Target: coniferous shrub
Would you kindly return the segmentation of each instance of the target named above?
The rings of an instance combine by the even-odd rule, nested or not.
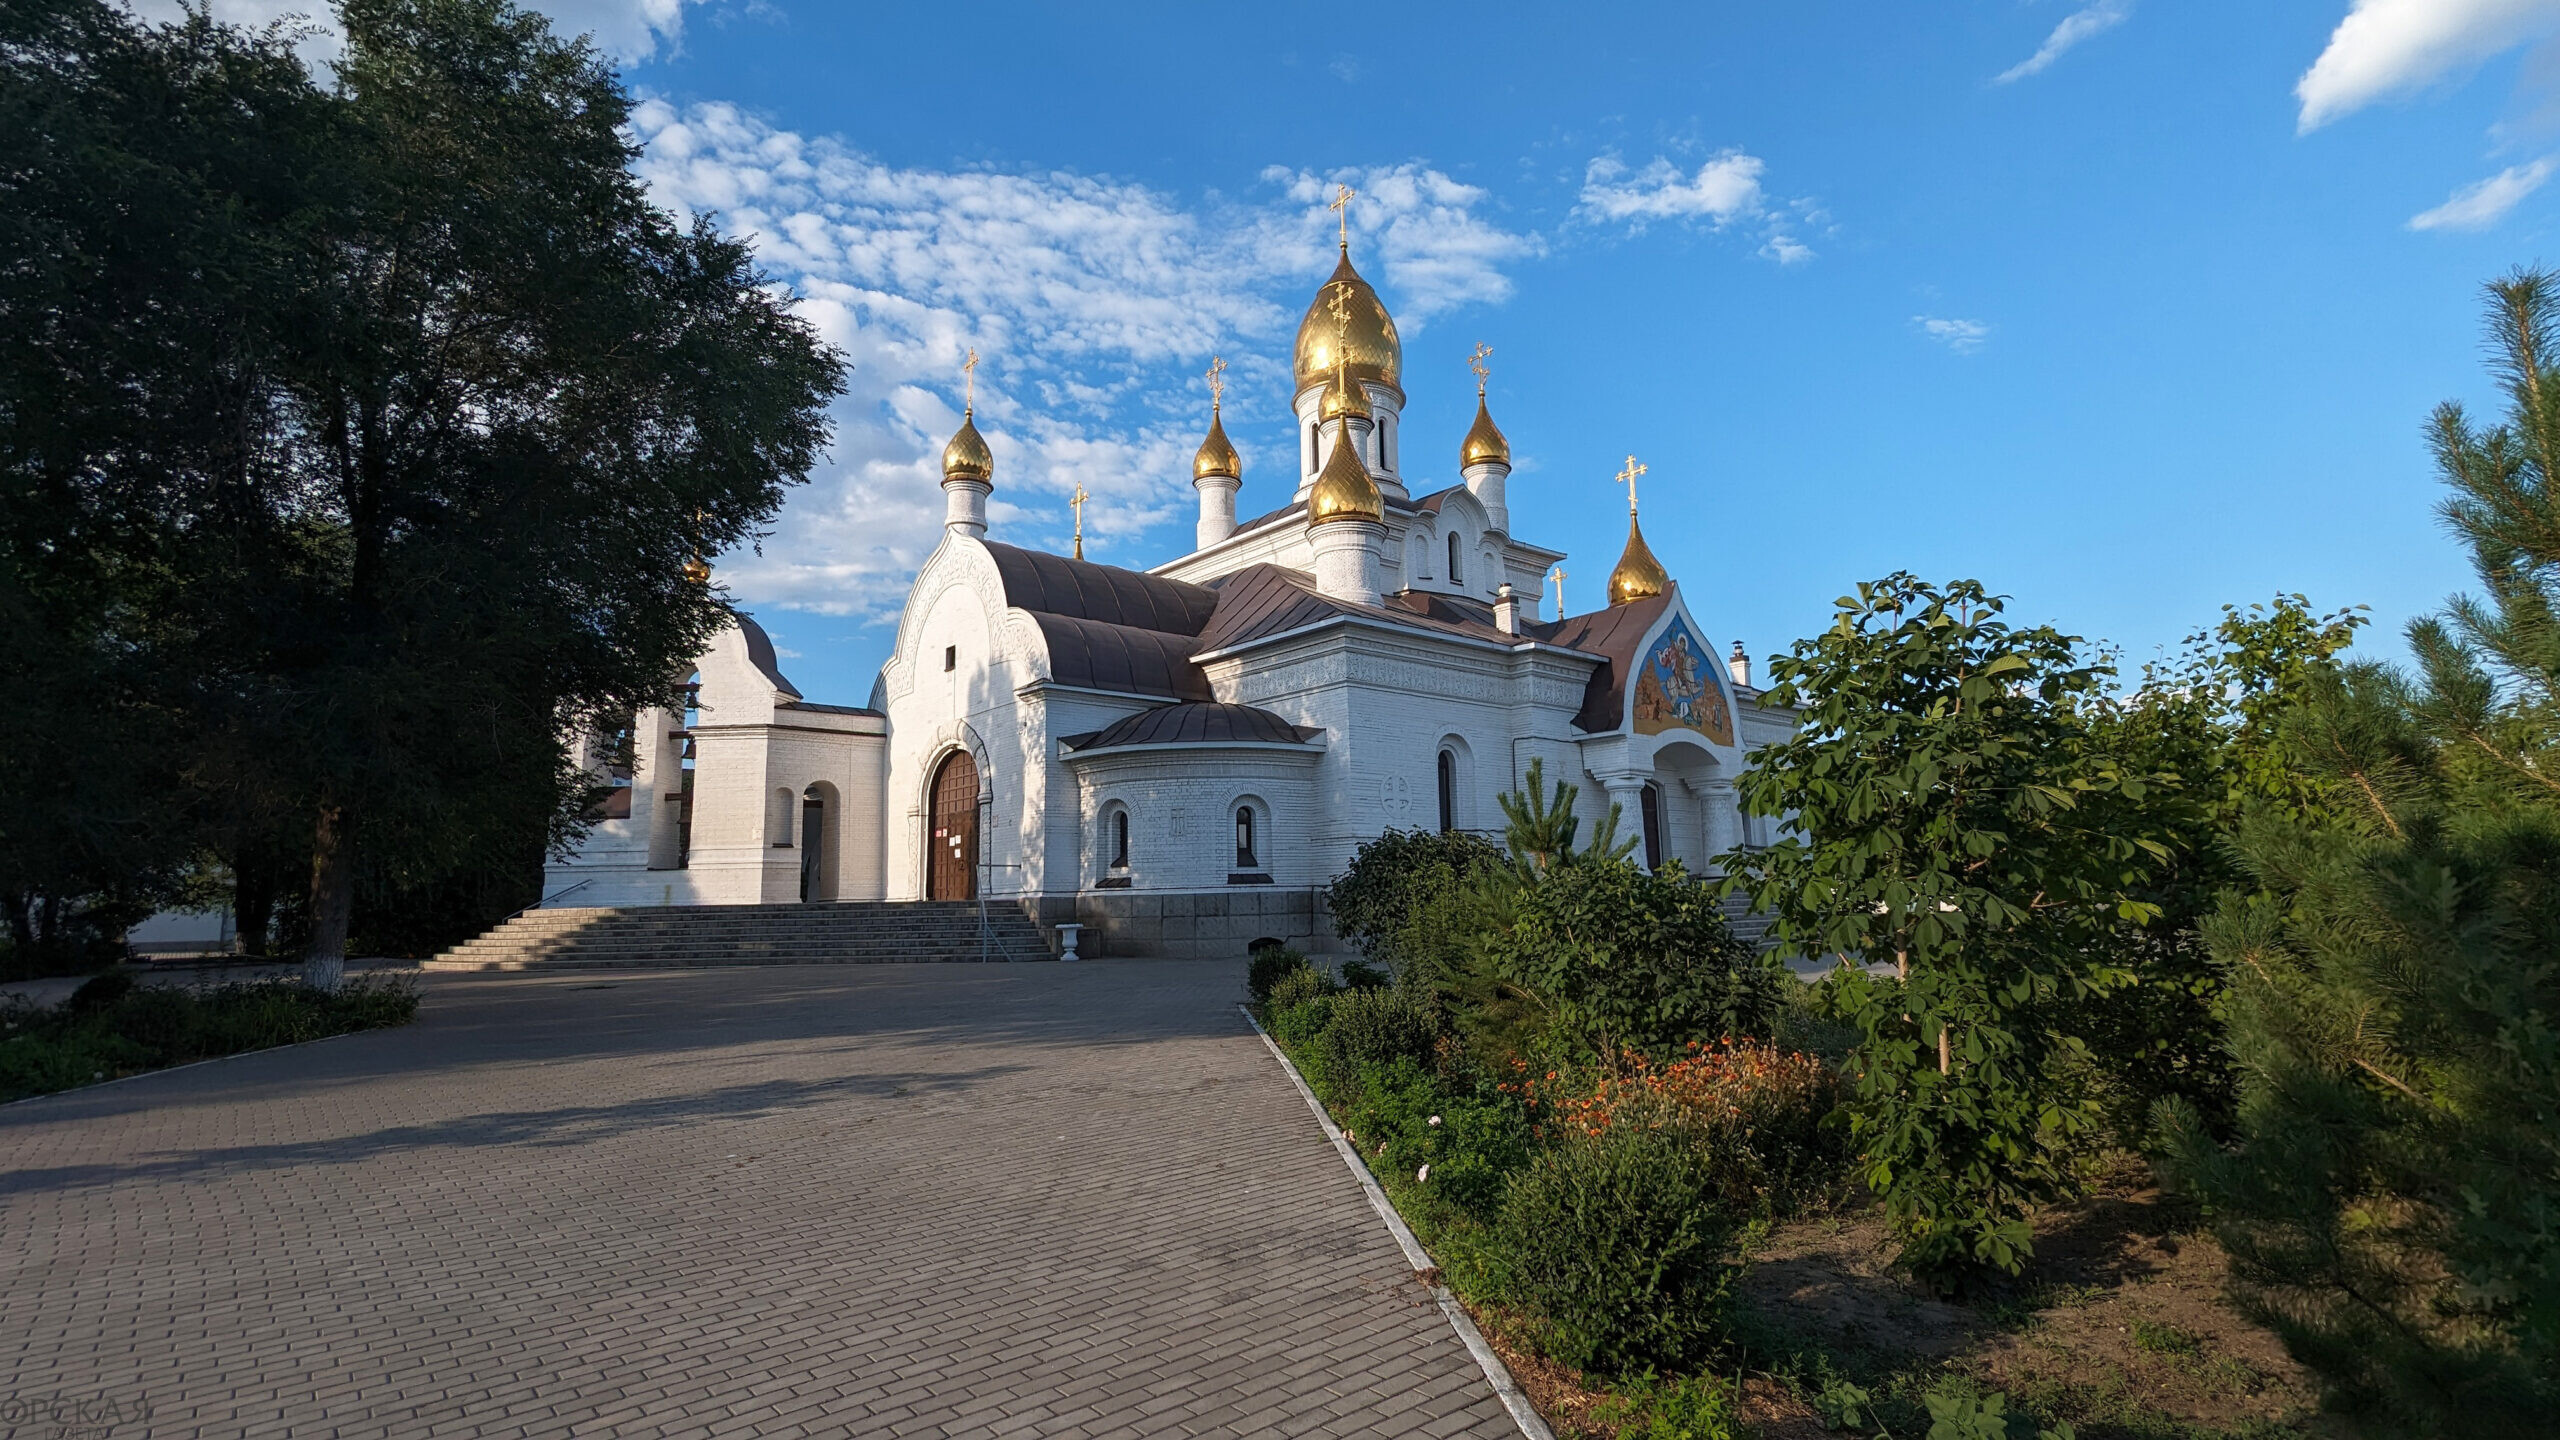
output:
[[[1286,970],[1273,981],[1265,1000],[1266,1008],[1275,1019],[1290,1010],[1317,998],[1331,995],[1339,988],[1327,973],[1302,958],[1299,964]]]
[[[2452,495],[2443,512],[2470,546],[2486,598],[2455,600],[2450,617],[2409,627],[2419,677],[2363,664],[2326,677],[2283,722],[2285,738],[2330,803],[2304,809],[2263,808],[2240,830],[2239,852],[2259,890],[2228,897],[2205,931],[2220,972],[2240,1099],[2227,1144],[2187,1106],[2164,1106],[2178,1166],[2232,1257],[2236,1298],[2328,1382],[2332,1401],[2380,1418],[2394,1435],[2547,1436],[2560,1392],[2560,787],[2560,414],[2560,274],[2526,271],[2492,286],[2492,329],[2511,406],[2506,424],[2477,431],[2456,405],[2438,410],[2432,439]]]

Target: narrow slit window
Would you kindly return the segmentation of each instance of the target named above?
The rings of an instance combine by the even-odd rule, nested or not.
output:
[[[1250,806],[1240,806],[1236,812],[1236,869],[1251,870],[1257,868],[1255,818]]]
[[[1437,769],[1437,789],[1439,830],[1444,834],[1455,829],[1456,768],[1455,757],[1451,751],[1443,750],[1438,754]]]
[[[1448,577],[1451,585],[1464,584],[1461,560],[1461,540],[1459,535],[1452,533],[1447,538],[1448,566]]]
[[[1129,819],[1126,810],[1115,811],[1112,817],[1112,855],[1110,866],[1114,869],[1126,869],[1129,863]]]

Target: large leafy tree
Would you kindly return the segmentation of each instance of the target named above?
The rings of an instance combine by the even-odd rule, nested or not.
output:
[[[0,623],[10,638],[0,657],[13,714],[11,764],[0,768],[0,876],[18,964],[63,963],[83,932],[105,938],[171,892],[202,837],[209,810],[204,726],[192,701],[202,638],[183,598],[192,579],[231,568],[206,518],[250,501],[257,440],[271,422],[276,331],[293,323],[300,227],[313,210],[328,107],[279,36],[247,37],[202,19],[152,31],[97,0],[7,0],[0,4]]]
[[[2451,493],[2443,513],[2470,550],[2484,592],[2409,628],[2416,676],[2365,663],[2317,679],[2281,733],[2324,803],[2258,806],[2239,830],[2239,852],[2257,889],[2231,896],[2207,925],[2241,1084],[2235,1135],[2227,1142],[2172,1103],[2180,1166],[2232,1255],[2237,1297],[2331,1381],[2339,1402],[2388,1417],[2395,1434],[2546,1435],[2560,1392],[2560,778],[2560,355],[2560,276],[2531,270],[2491,286],[2490,335],[2508,398],[2504,422],[2482,427],[2450,403],[2433,417],[2435,458]]]
[[[61,531],[64,549],[149,590],[145,607],[91,584],[87,608],[196,741],[189,793],[212,811],[212,832],[272,837],[281,809],[307,855],[309,977],[334,985],[359,893],[442,886],[573,825],[580,796],[558,743],[563,723],[605,724],[660,699],[724,616],[719,598],[681,578],[683,558],[754,534],[815,459],[840,364],[761,279],[746,249],[699,220],[687,228],[651,206],[629,169],[628,96],[595,53],[500,0],[350,0],[339,9],[347,50],[327,88],[298,75],[283,36],[240,37],[203,21],[149,31],[93,2],[35,0],[63,38],[32,74],[73,121],[109,131],[120,96],[87,83],[101,56],[138,55],[160,89],[189,94],[207,68],[188,47],[254,75],[253,104],[196,106],[208,155],[125,162],[192,219],[170,263],[125,273],[80,251],[116,245],[110,209],[65,203],[38,266],[65,277],[37,301],[65,333],[13,374],[12,426],[64,394],[129,389],[212,355],[216,382],[164,396],[188,443],[164,460],[151,452],[142,417],[107,412],[12,473],[50,482],[87,531]],[[95,323],[118,307],[206,312],[202,335],[175,361],[153,355],[147,326]],[[32,157],[33,189],[68,194],[88,149],[72,143]]]
[[[1859,1027],[1852,1126],[1872,1188],[1882,1197],[1913,1267],[1950,1280],[1983,1266],[2015,1272],[2029,1253],[2028,1214],[2073,1188],[2077,1154],[2098,1123],[2097,1100],[2071,1080],[2090,1060],[2069,1019],[2074,1008],[2126,982],[2120,938],[2158,912],[2138,891],[2167,853],[2143,809],[2157,778],[2128,770],[2091,729],[2090,714],[2111,676],[2059,631],[2006,624],[2000,600],[1970,580],[1941,587],[1898,573],[1842,599],[1834,626],[1774,663],[1772,703],[1800,707],[1803,726],[1790,741],[1758,751],[1739,789],[1752,811],[1788,821],[1770,848],[1728,857],[1728,888],[1749,893],[1789,952],[1847,960],[1825,984],[1824,1003]]]

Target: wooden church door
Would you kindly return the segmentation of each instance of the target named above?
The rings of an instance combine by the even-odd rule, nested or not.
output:
[[[979,781],[974,761],[966,751],[955,751],[942,762],[933,779],[927,838],[927,898],[937,900],[966,900],[974,898],[978,851],[978,813]]]

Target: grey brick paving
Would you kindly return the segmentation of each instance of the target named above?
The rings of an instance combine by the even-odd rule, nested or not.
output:
[[[1271,1059],[1234,1010],[1241,967],[1195,962],[1097,962],[1084,965],[816,967],[518,977],[436,976],[418,1025],[234,1060],[0,1109],[0,1435],[11,1435],[9,1402],[147,1401],[152,1419],[87,1433],[127,1436],[1517,1435],[1503,1409]],[[55,1433],[32,1414],[15,1435]]]

